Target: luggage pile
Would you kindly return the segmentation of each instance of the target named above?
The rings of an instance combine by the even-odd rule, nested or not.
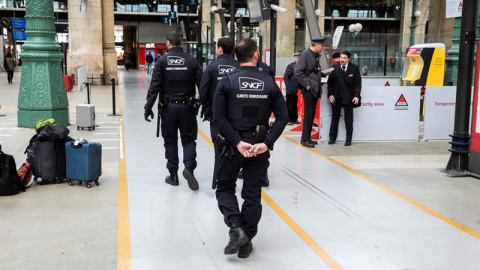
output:
[[[17,169],[13,156],[3,153],[0,146],[0,196],[13,195],[25,190],[36,182],[41,185],[60,183],[67,181],[69,185],[73,185],[73,181],[77,181],[81,184],[85,183],[86,188],[90,188],[93,181],[98,187],[99,183],[98,181],[101,174],[101,165],[102,147],[100,143],[94,142],[89,142],[83,139],[75,140],[69,136],[69,131],[67,127],[61,124],[57,124],[54,119],[45,119],[37,122],[35,127],[36,133],[30,140],[29,144],[24,152],[27,156],[26,161]]]
[[[61,124],[56,124],[54,119],[46,119],[48,120],[38,121],[35,128],[37,133],[30,140],[30,142],[25,151],[27,155],[27,162],[33,166],[33,172],[34,180],[40,184],[62,183],[66,178],[66,164],[65,143],[74,140],[68,136],[69,132],[68,128]]]

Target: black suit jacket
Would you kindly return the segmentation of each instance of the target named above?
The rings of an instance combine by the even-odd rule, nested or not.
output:
[[[333,95],[335,99],[338,99],[340,92],[342,96],[342,103],[346,105],[351,104],[351,100],[355,97],[360,98],[361,88],[361,79],[360,70],[358,66],[354,64],[349,63],[345,73],[343,73],[341,68],[341,64],[334,66],[334,70],[330,76],[327,82],[328,88],[328,97]]]

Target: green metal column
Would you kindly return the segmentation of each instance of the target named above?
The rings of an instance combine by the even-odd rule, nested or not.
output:
[[[456,17],[454,23],[453,35],[452,42],[452,47],[447,52],[446,58],[445,60],[447,67],[444,80],[445,85],[457,85],[458,67],[459,50],[461,23],[461,17]]]
[[[18,126],[21,127],[33,128],[36,122],[41,119],[54,118],[57,122],[65,125],[69,125],[68,101],[64,83],[61,62],[63,56],[60,45],[55,40],[56,33],[55,28],[53,5],[53,0],[30,0],[26,2],[26,26],[27,42],[22,46],[23,52],[19,55],[22,59],[22,73],[18,99]]]

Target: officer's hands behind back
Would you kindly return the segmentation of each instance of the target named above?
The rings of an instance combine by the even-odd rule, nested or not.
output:
[[[268,149],[267,145],[264,143],[258,143],[254,145],[241,141],[237,144],[237,149],[245,158],[256,157],[257,155],[265,153]]]
[[[265,153],[268,149],[267,145],[264,143],[258,143],[254,145],[253,145],[250,151],[253,155],[254,156]]]
[[[148,119],[149,115],[153,121],[154,118],[154,115],[153,110],[149,109],[145,109],[144,117],[147,122],[151,122],[152,121]]]
[[[241,141],[236,145],[238,151],[246,158],[253,156],[250,150],[253,146],[251,144]]]

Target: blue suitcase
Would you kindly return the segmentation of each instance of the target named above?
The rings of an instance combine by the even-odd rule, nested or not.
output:
[[[82,143],[78,141],[72,142],[68,142],[65,144],[66,160],[66,177],[70,186],[73,186],[72,180],[78,181],[80,184],[84,181],[87,188],[91,188],[90,182],[94,182],[98,187],[99,183],[98,180],[101,174],[101,163],[102,147],[100,143],[96,142],[90,142],[92,143],[84,142]]]

